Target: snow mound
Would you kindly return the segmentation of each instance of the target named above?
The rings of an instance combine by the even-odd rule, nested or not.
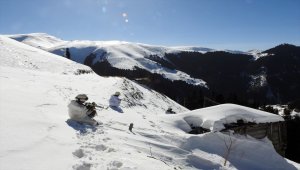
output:
[[[222,104],[215,106],[209,107],[186,112],[176,116],[178,120],[176,121],[182,124],[182,122],[186,122],[187,124],[192,125],[196,127],[202,127],[209,130],[214,131],[219,131],[225,129],[224,124],[237,123],[238,120],[242,120],[246,123],[248,122],[259,123],[276,122],[285,120],[280,116],[276,115],[266,112],[246,107],[234,104]],[[188,132],[191,130],[184,125],[182,129]]]

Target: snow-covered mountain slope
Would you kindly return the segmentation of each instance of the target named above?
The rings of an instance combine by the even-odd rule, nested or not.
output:
[[[76,158],[77,150],[86,146],[83,140],[88,138],[79,139],[80,135],[76,133],[76,125],[68,125],[66,122],[68,118],[67,109],[67,105],[77,94],[82,93],[88,94],[90,101],[94,101],[99,104],[107,105],[110,95],[117,91],[121,91],[123,98],[122,106],[124,113],[122,114],[110,109],[99,111],[99,115],[98,120],[103,122],[105,127],[111,130],[118,129],[121,125],[123,133],[127,128],[127,124],[132,122],[138,127],[142,127],[153,131],[157,129],[153,127],[159,114],[163,114],[170,106],[177,112],[182,112],[187,110],[169,99],[149,89],[146,89],[126,79],[116,78],[103,78],[93,73],[77,75],[78,70],[90,70],[90,68],[44,51],[23,44],[2,36],[0,36],[0,49],[1,63],[0,67],[1,97],[0,107],[1,111],[0,134],[0,169],[71,169],[76,163],[80,164],[81,160]],[[99,151],[99,147],[104,146],[103,141],[94,141],[96,149],[94,154]],[[109,134],[101,135],[101,139],[109,141]],[[117,145],[108,152],[116,152],[120,146]],[[103,162],[103,166],[110,167],[110,162]],[[147,119],[148,115],[153,115],[154,119]],[[114,158],[105,160],[114,163]],[[107,144],[107,152],[109,149],[109,144]],[[121,146],[126,147],[123,143]],[[114,141],[118,144],[118,140]]]
[[[33,34],[9,35],[7,36],[9,37],[29,45],[40,48],[61,56],[64,56],[65,51],[66,47],[70,49],[71,59],[80,63],[84,63],[85,59],[92,53],[96,55],[96,57],[93,62],[96,63],[97,61],[102,62],[100,61],[106,60],[110,63],[112,67],[128,70],[133,70],[137,67],[146,70],[150,72],[155,73],[162,75],[166,78],[172,80],[181,80],[186,82],[189,84],[199,85],[207,87],[206,82],[200,79],[193,78],[188,74],[178,70],[175,70],[164,67],[156,61],[146,58],[153,55],[159,57],[163,59],[164,53],[175,53],[183,51],[195,51],[203,53],[212,51],[216,51],[213,49],[187,46],[173,47],[156,46],[138,43],[133,43],[121,41],[64,41],[49,35],[38,33]]]
[[[187,110],[166,97],[126,79],[116,78],[103,78],[91,72],[89,68],[60,57],[26,45],[0,35],[0,90],[1,94],[0,101],[0,169],[11,170],[17,169],[44,170],[61,169],[88,170],[111,169],[164,169],[168,170],[181,169],[300,169],[299,164],[287,160],[278,155],[267,139],[259,140],[237,136],[229,136],[218,132],[199,135],[193,135],[186,133],[190,129],[186,121],[175,115],[165,114],[165,110],[170,107],[179,114]],[[109,98],[115,91],[120,91],[123,99],[121,106],[124,113],[118,112],[109,108],[98,111],[97,121],[102,121],[102,125],[93,128],[68,120],[67,105],[77,94],[84,93],[89,96],[89,100],[106,106]],[[234,140],[234,147],[230,153],[227,165],[223,166],[226,149],[224,141]],[[127,130],[130,123],[134,123],[133,134]],[[77,74],[83,69],[90,74]]]
[[[79,69],[87,70],[88,71],[92,71],[90,68],[81,64],[75,63],[73,61],[69,61],[61,57],[45,51],[37,48],[32,47],[22,43],[18,43],[14,40],[5,37],[0,35],[1,37],[1,43],[0,41],[1,46],[0,50],[1,54],[1,66],[25,69],[37,70],[40,72],[46,72],[66,74],[71,74],[75,73]]]
[[[166,78],[172,80],[181,80],[191,84],[197,85],[206,86],[206,84],[203,80],[190,77],[191,76],[179,70],[175,70],[164,67],[156,61],[152,60],[146,57],[154,55],[159,57],[163,59],[163,55],[167,52],[173,51],[171,52],[180,51],[178,49],[157,46],[153,46],[142,44],[138,44],[126,42],[118,41],[71,41],[64,44],[47,49],[52,53],[63,56],[66,48],[69,48],[70,50],[72,60],[76,61],[83,64],[85,60],[90,54],[94,54],[96,56],[93,61],[93,63],[100,62],[105,60],[109,62],[111,66],[119,69],[128,70],[133,70],[137,68],[143,69],[153,73],[156,73],[162,75]]]

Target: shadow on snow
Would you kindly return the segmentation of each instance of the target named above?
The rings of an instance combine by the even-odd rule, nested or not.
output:
[[[88,124],[80,123],[76,121],[69,119],[66,122],[67,124],[75,130],[79,132],[80,134],[84,134],[91,131],[94,132],[95,132],[97,128],[93,126]]]

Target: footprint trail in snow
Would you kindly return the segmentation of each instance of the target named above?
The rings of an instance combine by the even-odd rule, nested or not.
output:
[[[83,128],[78,131],[77,132],[77,137],[79,148],[73,152],[73,156],[77,158],[78,162],[73,167],[74,170],[81,170],[104,169],[118,169],[122,168],[123,164],[123,162],[116,160],[109,161],[108,160],[103,158],[108,158],[112,152],[116,152],[118,150],[114,148],[108,143],[110,143],[112,139],[110,138],[108,133],[106,132],[103,124],[94,128],[81,125],[82,127]],[[126,169],[132,169],[127,167]],[[104,126],[108,126],[110,125],[106,125]]]

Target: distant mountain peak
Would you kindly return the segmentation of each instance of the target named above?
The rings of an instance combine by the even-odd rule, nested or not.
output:
[[[263,52],[266,53],[276,54],[281,53],[289,53],[295,51],[297,51],[299,46],[291,45],[293,44],[283,43],[285,44],[281,44],[265,51]]]

